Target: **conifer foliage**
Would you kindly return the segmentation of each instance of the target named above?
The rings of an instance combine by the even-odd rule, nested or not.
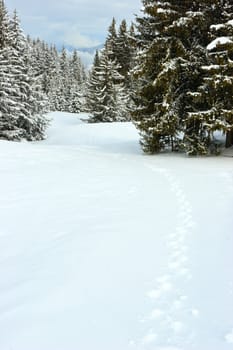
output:
[[[125,20],[122,21],[118,34],[117,32],[115,19],[113,18],[111,25],[109,27],[108,33],[104,47],[101,51],[96,53],[94,62],[87,85],[86,103],[87,109],[91,114],[89,122],[102,122],[125,121],[130,119],[129,110],[131,97],[130,88],[130,69],[133,56],[131,43],[128,37],[129,33]]]
[[[38,140],[43,138],[45,129],[47,124],[47,120],[43,115],[45,111],[45,99],[29,63],[30,48],[21,30],[17,13],[15,12],[13,18],[9,16],[3,0],[0,0],[0,102],[0,138],[11,140],[19,140],[23,138],[30,140]]]
[[[141,135],[141,143],[145,152],[154,153],[161,151],[166,146],[176,150],[181,144],[190,155],[210,153],[214,138],[214,132],[218,130],[227,133],[228,140],[231,140],[233,102],[232,97],[232,23],[233,15],[231,2],[227,0],[190,1],[171,0],[167,2],[143,0],[143,16],[137,18],[137,29],[136,42],[137,46],[136,67],[133,71],[136,89],[134,96],[135,106],[132,115],[133,120]],[[179,140],[182,133],[184,137],[182,144]]]
[[[76,113],[83,109],[84,89],[86,79],[86,75],[84,67],[76,51],[69,55],[63,47],[62,53],[58,53],[56,47],[48,45],[39,39],[33,40],[29,37],[25,38],[20,26],[20,23],[16,11],[12,18],[8,14],[4,1],[0,0],[0,138],[11,140],[19,140],[23,138],[29,140],[39,140],[44,138],[46,127],[48,123],[44,113],[52,110],[65,111]]]
[[[85,83],[86,79],[86,75],[84,67],[75,49],[72,54],[68,54],[65,48],[63,47],[61,54],[57,54],[57,58],[55,58],[54,63],[54,68],[52,76],[50,76],[49,81],[50,85],[48,91],[48,97],[50,105],[50,110],[65,111],[75,113],[77,113],[81,111],[83,107],[83,100]]]

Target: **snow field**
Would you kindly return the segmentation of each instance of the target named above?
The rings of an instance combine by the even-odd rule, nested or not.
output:
[[[0,204],[0,350],[7,350],[94,350],[227,350],[232,348],[233,310],[232,248],[233,244],[231,207],[233,198],[233,163],[231,158],[187,158],[183,156],[166,154],[152,157],[142,155],[138,143],[138,135],[131,123],[85,124],[80,119],[87,117],[61,113],[53,113],[47,141],[32,143],[18,143],[0,142],[1,189]]]

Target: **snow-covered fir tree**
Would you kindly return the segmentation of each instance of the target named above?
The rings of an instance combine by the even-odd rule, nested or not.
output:
[[[171,26],[181,18],[181,8],[172,6],[171,2],[164,2],[148,0],[144,0],[143,16],[137,18],[137,43],[138,49],[136,67],[133,73],[135,77],[138,81],[136,93],[134,97],[136,107],[132,114],[135,125],[139,129],[141,137],[141,144],[145,152],[152,153],[159,152],[167,143],[172,144],[177,134],[179,123],[179,96],[180,78],[179,74],[182,64],[186,63],[186,50],[178,35],[171,33]],[[183,23],[180,23],[181,28]]]
[[[114,17],[113,17],[112,21],[108,29],[108,32],[107,37],[105,43],[105,50],[109,51],[108,52],[108,55],[111,60],[115,60],[116,58],[116,46],[117,36],[116,21]]]
[[[226,146],[231,146],[233,143],[233,4],[227,0],[225,1],[215,1],[210,10],[206,7],[206,20],[209,24],[208,32],[209,36],[208,38],[207,53],[208,60],[207,64],[202,66],[202,70],[203,74],[201,82],[197,90],[192,96],[195,109],[189,113],[189,119],[192,124],[198,124],[199,132],[195,134],[196,142],[193,152],[204,154],[218,150],[214,144],[214,132],[218,130],[226,134]]]
[[[115,56],[120,68],[119,67],[119,72],[124,78],[122,82],[124,86],[125,96],[125,100],[130,111],[133,106],[133,101],[132,96],[134,89],[134,82],[132,78],[131,71],[134,66],[136,50],[135,43],[135,35],[133,22],[128,30],[126,19],[123,19],[119,27],[119,28],[116,40]],[[130,119],[130,114],[127,118]]]
[[[86,90],[86,110],[89,112],[97,111],[99,106],[98,103],[98,99],[97,95],[99,90],[100,90],[99,86],[100,86],[99,82],[100,62],[100,55],[98,49],[95,54],[92,68],[89,74],[89,77],[87,81]]]
[[[115,51],[115,57],[119,65],[120,65],[119,72],[124,78],[124,82],[126,86],[131,84],[130,83],[130,71],[132,68],[132,63],[134,58],[135,50],[132,44],[132,37],[134,34],[133,24],[128,31],[126,20],[124,19],[121,23],[119,27],[118,34],[116,38]]]
[[[43,95],[31,69],[28,57],[29,50],[27,41],[22,32],[16,11],[12,19],[8,15],[4,2],[0,0],[0,35],[1,39],[0,54],[0,96],[1,100],[0,109],[0,137],[10,140],[19,140],[23,138],[30,140],[38,140],[43,138],[47,122],[46,118],[43,115],[45,111],[45,100]]]
[[[124,121],[126,118],[126,105],[124,99],[124,94],[122,82],[123,76],[118,73],[119,66],[117,65],[116,61],[109,58],[107,49],[105,47],[99,58],[98,67],[95,62],[94,70],[91,74],[91,77],[88,85],[87,102],[87,106],[94,108],[91,112],[92,112],[92,116],[90,117],[89,122],[103,122]],[[94,93],[94,95],[90,94]]]
[[[213,71],[213,56],[218,60],[219,55],[212,55],[212,62],[210,58],[210,50],[207,51],[211,25],[218,24],[221,16],[225,17],[224,12],[228,7],[228,26],[230,22],[229,15],[232,11],[229,6],[230,2],[217,0],[213,1],[197,1],[199,2],[172,0],[167,2],[144,0],[143,16],[137,18],[137,42],[138,50],[136,60],[137,65],[133,73],[137,83],[137,90],[134,97],[136,106],[133,112],[133,119],[141,135],[141,143],[145,152],[154,153],[158,152],[167,145],[174,149],[178,143],[177,136],[179,132],[184,132],[184,140],[183,144],[188,154],[206,154],[211,144],[211,132],[218,129],[224,130],[227,126],[229,132],[231,120],[230,111],[232,109],[230,99],[228,99],[229,108],[225,108],[221,123],[208,111],[216,109],[216,101],[213,97],[214,93],[220,101],[221,89],[216,89],[216,76],[209,77]],[[228,78],[229,97],[231,96],[229,82]],[[232,64],[228,58],[228,65]]]
[[[86,75],[84,67],[79,56],[78,55],[75,49],[72,54],[68,54],[64,46],[61,53],[57,58],[56,62],[55,74],[51,77],[50,82],[51,87],[48,93],[51,109],[54,110],[72,112],[79,112],[82,110],[84,103],[84,91],[86,80]]]
[[[126,121],[130,119],[129,110],[131,106],[130,101],[131,96],[129,92],[131,87],[129,72],[131,65],[132,50],[130,51],[129,46],[131,41],[128,38],[127,26],[125,21],[123,20],[119,29],[119,34],[117,34],[115,18],[113,19],[108,33],[104,48],[101,52],[97,53],[94,62],[87,86],[87,95],[86,104],[88,111],[93,114],[90,118],[90,122],[122,121]],[[128,55],[126,59],[126,54]]]
[[[76,50],[69,54],[64,47],[60,53],[59,53],[54,45],[50,46],[39,39],[35,40],[28,38],[29,45],[32,47],[31,58],[31,64],[36,75],[40,81],[42,88],[48,99],[49,110],[54,110],[72,112],[79,112],[83,108],[84,100],[84,92],[86,80],[86,74],[84,66]]]
[[[74,50],[72,55],[70,59],[70,96],[69,111],[73,113],[77,113],[81,111],[83,108],[84,100],[86,77],[86,73],[83,65],[79,56],[78,55],[77,50]]]
[[[13,139],[19,139],[22,137],[23,131],[17,127],[18,115],[18,107],[14,97],[18,94],[17,87],[15,84],[15,79],[12,65],[10,61],[11,57],[13,53],[13,50],[10,44],[12,34],[10,28],[10,18],[8,14],[3,0],[0,0],[0,138]]]

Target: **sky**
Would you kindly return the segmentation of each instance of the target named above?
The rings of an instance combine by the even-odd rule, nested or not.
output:
[[[5,3],[10,14],[15,8],[18,12],[22,26],[26,34],[30,34],[34,38],[38,37],[44,40],[48,43],[53,43],[57,45],[73,46],[77,48],[84,48],[96,46],[103,43],[107,34],[107,30],[114,16],[119,24],[124,17],[129,22],[135,19],[135,14],[139,14],[142,6],[141,0],[121,0],[117,1],[111,0],[45,0],[6,0]]]

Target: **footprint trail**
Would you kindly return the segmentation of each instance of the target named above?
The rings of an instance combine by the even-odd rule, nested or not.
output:
[[[153,288],[146,293],[146,297],[150,300],[151,306],[151,310],[149,314],[145,316],[143,322],[147,326],[147,330],[139,341],[139,347],[146,349],[181,349],[181,346],[186,346],[191,345],[194,339],[195,335],[193,328],[191,325],[199,316],[199,310],[192,305],[192,301],[189,298],[187,288],[192,277],[189,258],[189,238],[192,234],[195,223],[193,218],[192,207],[183,189],[181,184],[173,174],[167,169],[159,169],[151,165],[146,165],[151,171],[162,174],[166,180],[175,200],[177,204],[177,223],[175,228],[168,236],[167,244],[168,246],[168,260],[165,274],[158,277]]]

